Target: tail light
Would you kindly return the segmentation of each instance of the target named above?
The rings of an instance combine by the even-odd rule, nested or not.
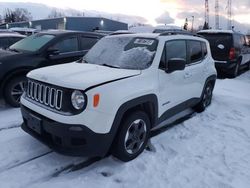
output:
[[[235,59],[236,55],[235,54],[235,48],[231,48],[229,54],[229,60],[231,60]]]

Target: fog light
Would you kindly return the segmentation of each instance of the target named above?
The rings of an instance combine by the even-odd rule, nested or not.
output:
[[[71,131],[83,131],[83,129],[81,127],[77,126],[73,126],[68,129]]]

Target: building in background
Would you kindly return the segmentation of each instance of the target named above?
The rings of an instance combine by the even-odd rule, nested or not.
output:
[[[20,28],[33,28],[37,30],[59,29],[64,30],[88,31],[101,30],[108,31],[127,30],[128,28],[128,24],[126,23],[121,22],[109,19],[98,17],[63,17],[59,18],[56,18],[37,20],[32,21],[28,22],[18,22],[6,24],[0,26],[0,29],[7,29],[19,27]]]

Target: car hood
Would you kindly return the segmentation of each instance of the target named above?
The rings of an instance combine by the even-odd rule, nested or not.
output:
[[[18,52],[7,50],[0,50],[0,62],[5,63],[5,62],[8,63],[16,62],[16,60],[20,61],[26,58],[28,58],[32,56],[32,55],[36,53],[32,52]]]
[[[0,59],[3,58],[14,55],[19,54],[17,52],[6,50],[1,49],[0,52]]]
[[[94,87],[98,85],[134,76],[138,75],[142,72],[139,70],[119,69],[102,66],[92,64],[80,63],[69,63],[67,64],[59,65],[42,68],[34,70],[28,73],[27,77],[43,82],[49,83],[50,84],[73,89],[85,90],[91,87]]]

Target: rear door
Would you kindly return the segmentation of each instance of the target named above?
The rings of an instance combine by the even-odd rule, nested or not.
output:
[[[221,61],[222,64],[224,60],[225,61],[227,61],[229,60],[229,56],[230,50],[233,46],[233,39],[232,34],[228,33],[201,33],[209,42],[210,44],[212,56],[215,61]],[[224,63],[227,63],[225,62]]]
[[[207,57],[206,59],[207,55],[206,43],[201,41],[195,40],[188,40],[187,43],[187,49],[188,59],[187,64],[185,70],[185,76],[184,74],[185,81],[188,85],[188,88],[189,98],[198,99],[200,98],[204,85],[205,81],[207,77],[207,68],[206,64],[208,60]]]

